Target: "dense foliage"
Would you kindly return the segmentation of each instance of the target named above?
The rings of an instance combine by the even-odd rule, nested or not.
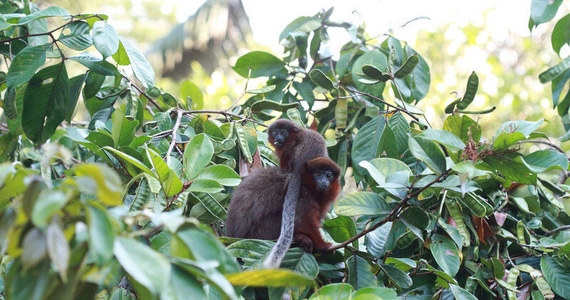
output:
[[[245,78],[265,79],[259,88],[246,90],[226,111],[195,111],[203,96],[198,85],[186,84],[180,100],[154,86],[154,73],[144,55],[130,42],[116,33],[103,14],[70,15],[64,8],[52,7],[41,10],[26,1],[9,1],[0,6],[0,52],[6,72],[0,73],[3,111],[0,130],[0,279],[1,297],[8,299],[138,298],[197,299],[280,298],[284,292],[296,298],[347,298],[414,299],[445,298],[472,299],[496,297],[546,299],[570,297],[569,186],[565,185],[569,159],[538,131],[543,121],[508,120],[492,136],[484,137],[474,115],[493,112],[468,110],[478,90],[478,76],[472,72],[459,98],[447,106],[444,128],[432,128],[416,105],[429,92],[430,72],[427,61],[407,44],[392,36],[368,40],[363,26],[331,21],[332,9],[294,20],[278,36],[284,46],[283,58],[261,51],[251,51],[238,59],[233,70]],[[252,169],[277,164],[273,152],[268,146],[265,124],[280,116],[319,131],[327,138],[330,157],[342,167],[343,192],[322,225],[326,239],[337,243],[335,254],[313,256],[296,247],[289,251],[280,270],[262,270],[258,267],[274,242],[224,238],[224,221],[231,192]],[[327,52],[328,28],[345,28],[351,38],[336,56]],[[568,59],[540,76],[546,81],[554,80],[553,91],[562,91],[568,79]],[[561,0],[542,6],[532,3],[532,26],[551,20],[541,15],[555,13]],[[569,41],[567,30],[555,28],[558,44]],[[528,143],[548,144],[551,148],[532,151],[522,147]],[[77,121],[76,113],[86,111],[88,122]]]

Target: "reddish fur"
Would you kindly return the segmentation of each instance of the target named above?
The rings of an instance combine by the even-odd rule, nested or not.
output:
[[[298,144],[297,140],[297,136],[298,132],[291,131],[283,147],[279,148],[275,148],[275,152],[280,161],[280,168],[286,170],[289,168],[289,162],[290,158],[294,156],[295,149],[297,144]],[[273,138],[270,135],[269,142],[272,144],[274,144]]]
[[[303,186],[297,207],[296,212],[294,236],[293,241],[309,252],[326,252],[332,245],[329,243],[325,242],[320,233],[321,222],[330,208],[330,204],[334,202],[340,191],[340,187],[338,181],[339,168],[334,162],[327,158],[319,157],[308,162],[303,170]],[[317,191],[315,182],[311,174],[316,168],[333,170],[335,176],[333,181],[327,190],[323,192]]]

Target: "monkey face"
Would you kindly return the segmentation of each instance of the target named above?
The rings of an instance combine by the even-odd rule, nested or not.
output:
[[[275,128],[275,129],[270,130],[269,134],[272,138],[274,146],[278,148],[280,148],[284,145],[287,140],[289,136],[289,130],[285,129],[279,129]]]
[[[336,179],[334,174],[333,171],[329,170],[315,170],[313,173],[313,178],[315,182],[316,186],[316,190],[320,192],[323,192],[327,190],[332,182]]]

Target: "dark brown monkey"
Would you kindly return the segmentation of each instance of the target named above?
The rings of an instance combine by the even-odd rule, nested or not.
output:
[[[226,234],[231,237],[265,239],[278,239],[280,232],[283,210],[283,203],[285,199],[287,182],[289,174],[278,168],[266,168],[257,170],[244,179],[232,195],[226,221]],[[319,231],[322,220],[329,209],[330,205],[338,195],[340,190],[338,179],[340,168],[330,159],[323,157],[319,157],[305,163],[302,167],[301,172],[302,184],[296,208],[295,225],[293,239],[295,243],[309,252],[324,252],[332,245],[324,241]]]
[[[293,238],[295,214],[297,201],[301,187],[301,169],[304,163],[316,157],[328,157],[325,140],[320,134],[315,131],[301,128],[290,120],[280,119],[271,124],[268,130],[268,140],[275,148],[276,153],[279,158],[281,169],[287,170],[290,174],[285,199],[283,205],[283,209],[280,235],[278,240],[263,264],[267,268],[278,268]]]

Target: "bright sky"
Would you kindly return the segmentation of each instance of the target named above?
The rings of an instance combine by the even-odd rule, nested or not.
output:
[[[469,23],[481,25],[484,21],[483,14],[487,13],[488,25],[492,26],[496,34],[506,34],[509,30],[524,36],[529,34],[527,25],[531,0],[402,0],[398,1],[390,0],[300,0],[272,1],[264,0],[242,0],[250,21],[256,42],[268,46],[278,54],[281,50],[277,40],[279,34],[285,26],[301,14],[308,15],[313,15],[322,9],[336,7],[331,19],[342,21],[358,21],[358,15],[352,12],[357,11],[361,20],[365,22],[367,32],[372,36],[388,32],[392,28],[399,39],[406,40],[413,44],[417,31],[422,29],[431,31],[435,30],[436,26],[445,23],[455,23],[460,27]],[[198,8],[205,1],[199,0],[192,0],[186,1],[168,0],[166,7],[176,7],[178,21],[182,22]],[[424,16],[431,19],[417,21],[400,30],[399,27],[411,19]]]

